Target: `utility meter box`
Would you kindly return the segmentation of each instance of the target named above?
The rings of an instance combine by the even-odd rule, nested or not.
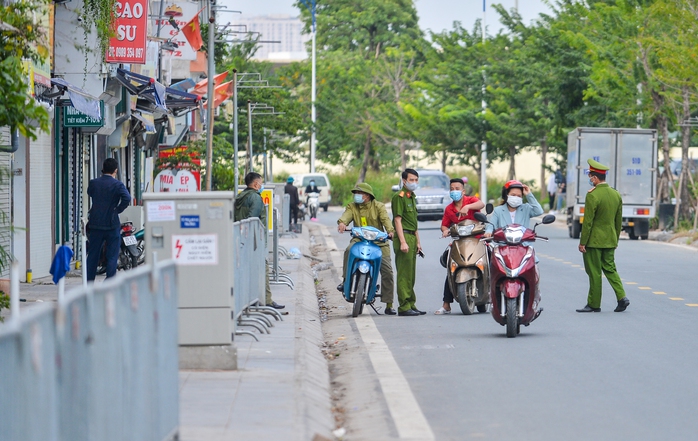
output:
[[[145,219],[145,242],[146,262],[151,263],[155,252],[157,260],[174,259],[178,265],[179,317],[179,345],[231,345],[234,326],[231,316],[233,302],[232,295],[234,285],[233,256],[233,212],[235,196],[233,192],[202,192],[174,193],[147,193],[143,194]]]

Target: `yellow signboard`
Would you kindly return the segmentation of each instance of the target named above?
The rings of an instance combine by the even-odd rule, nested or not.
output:
[[[262,191],[261,196],[264,203],[267,209],[267,219],[269,233],[273,231],[273,189],[267,189]]]

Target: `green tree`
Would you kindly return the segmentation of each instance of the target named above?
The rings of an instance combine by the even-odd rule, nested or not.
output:
[[[48,112],[31,97],[27,84],[27,74],[22,62],[27,61],[42,62],[48,54],[48,40],[47,30],[36,24],[35,15],[37,8],[46,8],[47,2],[42,0],[37,2],[21,1],[13,2],[8,5],[0,6],[0,21],[3,25],[0,29],[0,88],[4,97],[0,102],[0,126],[8,126],[13,130],[17,129],[24,136],[34,139],[39,131],[48,132],[49,126]]]

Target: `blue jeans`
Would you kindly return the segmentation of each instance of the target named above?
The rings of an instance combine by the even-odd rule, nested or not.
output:
[[[120,227],[113,230],[102,230],[90,229],[88,236],[89,243],[87,261],[87,281],[94,281],[98,264],[100,259],[102,247],[106,242],[106,277],[109,278],[115,276],[117,270],[117,266],[120,249],[121,234],[120,236]]]

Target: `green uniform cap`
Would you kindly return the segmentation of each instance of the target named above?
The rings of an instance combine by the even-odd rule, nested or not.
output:
[[[602,164],[597,161],[592,159],[588,159],[587,161],[591,171],[606,174],[609,169],[609,167]]]
[[[358,183],[351,191],[352,193],[361,192],[365,193],[369,195],[375,199],[375,195],[374,194],[371,186],[367,183]]]

